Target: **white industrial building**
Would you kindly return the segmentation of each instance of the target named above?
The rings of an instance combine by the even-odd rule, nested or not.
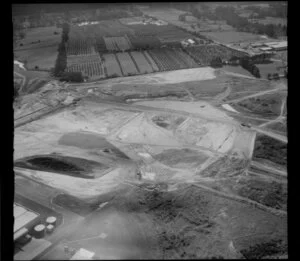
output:
[[[39,220],[39,214],[32,211],[18,204],[14,203],[14,240],[16,240],[23,236],[27,234],[30,228],[34,226]]]

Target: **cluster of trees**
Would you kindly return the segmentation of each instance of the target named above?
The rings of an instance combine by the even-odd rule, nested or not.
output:
[[[241,250],[241,254],[247,259],[260,259],[277,254],[285,254],[287,251],[287,246],[281,240],[277,240],[273,239],[268,242],[260,243],[262,244],[257,244],[246,249]]]
[[[62,26],[62,40],[58,48],[58,56],[56,60],[56,62],[53,73],[55,77],[60,77],[58,78],[62,81],[81,82],[83,81],[83,77],[81,72],[65,72],[67,65],[67,59],[66,48],[65,46],[69,38],[68,33],[69,35],[70,27],[68,23],[64,23]]]
[[[258,18],[262,19],[268,17],[272,17],[287,18],[287,5],[284,3],[276,2],[268,4],[270,6],[266,8],[262,8],[256,5],[248,6],[245,9],[249,10],[253,12],[250,17],[253,18]]]
[[[254,63],[254,62],[249,59],[248,57],[245,57],[240,59],[240,64],[243,68],[247,70],[253,75],[258,78],[260,78],[261,77],[260,72],[258,68]]]
[[[222,67],[222,59],[219,57],[217,57],[213,59],[212,60],[210,64],[211,64],[211,67],[218,68],[218,67]]]
[[[258,23],[253,23],[249,22],[247,18],[239,16],[235,11],[234,7],[230,7],[220,6],[215,9],[215,14],[218,20],[224,20],[228,23],[227,24],[235,28],[240,31],[255,33],[260,34],[265,34],[270,37],[275,38],[281,36],[286,36],[287,34],[287,27],[280,24],[277,25],[273,24],[266,24],[266,25]]]
[[[65,70],[67,66],[67,58],[66,49],[65,45],[68,40],[68,35],[70,28],[69,30],[69,25],[68,23],[64,23],[62,27],[62,40],[58,48],[58,55],[56,61],[56,63],[54,69],[54,76],[59,77],[60,77]]]
[[[63,72],[60,78],[60,81],[75,82],[83,82],[84,79],[82,73],[80,72]]]

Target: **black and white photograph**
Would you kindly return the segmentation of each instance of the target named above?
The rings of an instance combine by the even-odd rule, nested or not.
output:
[[[288,259],[288,232],[287,209],[288,188],[287,165],[287,74],[287,1],[223,2],[182,2],[48,3],[12,3],[13,65],[13,160],[14,184],[13,213],[13,260],[38,260],[213,259]]]

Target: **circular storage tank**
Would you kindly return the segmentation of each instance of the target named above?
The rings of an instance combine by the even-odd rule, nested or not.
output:
[[[57,218],[53,216],[51,216],[47,218],[46,221],[47,225],[51,225],[55,226],[56,224]]]
[[[45,233],[45,225],[41,224],[40,224],[34,227],[34,233],[36,238],[40,238],[44,237]]]
[[[46,229],[47,233],[52,233],[54,229],[54,226],[50,224],[51,225],[47,225]]]

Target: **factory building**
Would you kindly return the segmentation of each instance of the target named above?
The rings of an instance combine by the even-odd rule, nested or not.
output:
[[[31,228],[40,221],[40,216],[39,214],[28,209],[18,204],[14,203],[14,240],[17,240],[22,237],[26,235]]]

